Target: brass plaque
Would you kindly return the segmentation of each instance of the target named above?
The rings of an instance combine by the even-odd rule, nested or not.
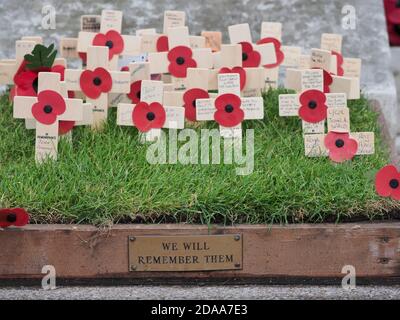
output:
[[[200,271],[223,270],[238,270],[242,269],[242,234],[231,234],[229,235],[206,235],[192,236],[188,235],[178,236],[153,236],[129,237],[129,271]]]

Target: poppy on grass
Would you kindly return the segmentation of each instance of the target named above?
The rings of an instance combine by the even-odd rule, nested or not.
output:
[[[325,147],[328,149],[329,154],[329,158],[333,161],[339,163],[343,162],[347,160],[351,160],[356,154],[358,149],[358,144],[356,140],[350,138],[349,133],[343,133],[329,132],[326,136],[324,140]]]
[[[20,208],[14,208],[12,209],[1,209],[0,212],[0,227],[2,228],[6,228],[12,226],[22,227],[23,226],[29,223],[29,215],[24,209]]]
[[[383,197],[390,197],[395,200],[400,200],[400,174],[395,166],[391,165],[387,165],[378,171],[375,178],[375,186],[377,194]]]

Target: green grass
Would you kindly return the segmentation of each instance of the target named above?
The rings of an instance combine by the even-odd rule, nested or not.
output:
[[[265,96],[266,118],[261,121],[245,121],[244,128],[255,128],[255,165],[253,174],[238,177],[235,171],[236,165],[184,165],[180,164],[152,165],[146,161],[146,145],[139,144],[137,129],[130,127],[118,127],[115,123],[115,109],[112,110],[105,130],[98,134],[85,127],[75,128],[72,146],[65,141],[61,141],[59,147],[59,161],[36,165],[34,161],[34,130],[26,130],[23,121],[12,119],[12,108],[5,95],[0,99],[0,207],[25,207],[32,214],[32,223],[90,223],[97,224],[141,222],[181,222],[209,224],[214,223],[276,223],[342,221],[355,218],[378,219],[400,208],[400,204],[377,196],[374,189],[374,176],[377,170],[389,162],[388,153],[379,133],[376,113],[371,111],[365,99],[350,102],[352,131],[376,131],[376,155],[356,157],[353,161],[338,165],[333,163],[327,158],[308,158],[304,156],[301,122],[298,118],[283,118],[278,116],[278,94],[287,92],[282,89],[267,92]],[[203,123],[201,128],[217,128],[215,123]]]

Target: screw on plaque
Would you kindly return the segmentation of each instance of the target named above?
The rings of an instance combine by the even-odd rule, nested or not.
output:
[[[134,265],[131,265],[130,268],[131,271],[134,271],[138,268]]]
[[[135,241],[136,239],[136,237],[132,236],[130,236],[129,239],[131,241]]]
[[[234,238],[235,241],[239,241],[241,239],[240,235],[235,235]]]
[[[240,268],[241,266],[241,264],[237,263],[233,266],[235,266],[235,268]]]

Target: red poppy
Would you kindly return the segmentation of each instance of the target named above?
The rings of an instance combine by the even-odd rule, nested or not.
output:
[[[185,92],[183,98],[185,110],[185,117],[190,121],[196,121],[196,100],[199,99],[206,99],[210,98],[208,92],[202,89],[198,88],[194,88]]]
[[[87,53],[85,52],[79,52],[78,54],[80,59],[81,59],[83,64],[86,64],[87,62]]]
[[[43,90],[38,95],[38,102],[32,106],[32,114],[37,121],[43,124],[49,125],[54,123],[59,115],[63,114],[66,110],[66,106],[64,98],[58,93],[54,91],[50,90]]]
[[[376,175],[375,181],[375,185],[376,191],[380,196],[385,197],[390,197],[395,200],[400,200],[400,174],[395,166],[391,165],[387,165],[378,171]]]
[[[261,56],[259,52],[254,50],[252,44],[248,42],[240,42],[240,43],[242,47],[242,66],[246,68],[248,68],[259,67],[261,59]]]
[[[299,116],[305,121],[311,123],[317,123],[327,118],[327,114],[326,97],[324,93],[318,90],[307,90],[300,95],[300,101]]]
[[[215,101],[215,107],[217,110],[214,114],[214,120],[222,126],[227,127],[233,127],[239,124],[243,121],[244,117],[244,112],[241,108],[241,101],[240,97],[234,94],[228,94],[224,94],[219,96]]]
[[[75,125],[75,121],[59,121],[59,124],[58,133],[60,136],[63,135],[67,134],[68,132],[72,130]]]
[[[330,93],[330,86],[333,82],[333,79],[330,73],[325,70],[323,70],[323,74],[324,88],[324,93]]]
[[[278,39],[270,37],[269,37],[261,39],[257,43],[258,45],[262,44],[266,44],[271,43],[273,44],[275,48],[275,52],[277,60],[276,63],[264,65],[265,68],[275,68],[282,64],[284,60],[284,54],[282,50],[281,49],[281,43]]]
[[[127,72],[131,71],[129,70],[129,66],[124,66],[122,67],[121,67],[120,71]]]
[[[235,73],[239,74],[240,78],[240,90],[243,90],[244,86],[245,88],[246,80],[246,72],[243,68],[238,66],[231,69],[226,67],[221,68],[219,71],[220,74],[231,73]]]
[[[0,212],[0,227],[2,228],[6,228],[12,226],[22,227],[23,226],[29,223],[29,215],[24,209],[20,208],[15,208],[13,209],[1,209]]]
[[[114,55],[118,55],[122,53],[124,49],[124,41],[120,33],[114,30],[109,30],[106,34],[98,33],[94,38],[92,44],[95,46],[105,46],[109,48],[109,60],[111,60],[112,59]]]
[[[196,68],[198,63],[192,58],[193,52],[189,47],[183,46],[178,46],[171,50],[168,54],[168,59],[170,63],[168,69],[170,74],[178,78],[185,78],[187,74],[187,68]]]
[[[130,100],[131,100],[133,104],[136,104],[140,102],[141,94],[141,88],[142,80],[140,80],[133,82],[130,86],[130,91],[127,95]]]
[[[159,102],[155,102],[148,104],[144,102],[139,102],[135,107],[132,113],[132,120],[134,124],[138,129],[139,131],[143,132],[147,132],[152,129],[162,128],[165,122],[166,118],[166,113],[164,108]]]
[[[97,99],[102,93],[107,93],[111,90],[112,86],[112,78],[110,74],[106,69],[99,67],[93,71],[87,70],[83,71],[80,78],[80,85],[83,92],[86,96],[93,99]]]
[[[339,52],[333,51],[330,52],[337,57],[337,70],[336,74],[339,76],[343,76],[344,74],[343,64],[344,60],[342,55]]]
[[[34,71],[28,70],[27,71],[23,71],[18,73],[14,76],[14,82],[17,88],[16,92],[18,96],[37,96],[38,86],[38,73]]]
[[[168,37],[164,35],[162,36],[160,36],[157,40],[156,46],[157,50],[157,52],[168,52],[169,50],[169,48]]]
[[[347,160],[351,160],[355,155],[357,153],[358,145],[357,141],[349,137],[349,133],[341,133],[329,132],[326,136],[324,140],[325,147],[329,150],[329,158],[333,161],[338,163],[343,162]]]

